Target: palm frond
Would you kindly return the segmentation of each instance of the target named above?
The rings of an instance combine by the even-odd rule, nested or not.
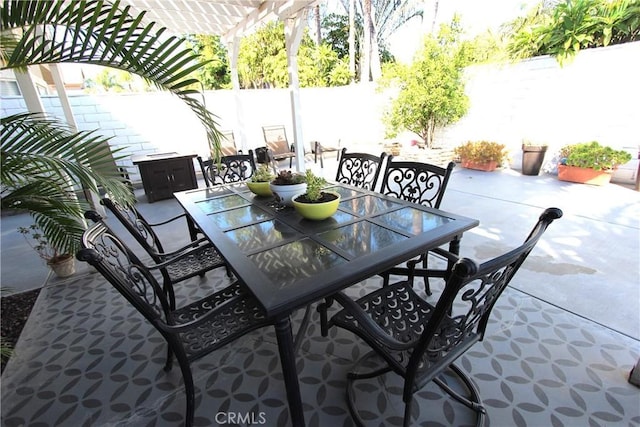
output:
[[[140,76],[162,89],[170,91],[186,103],[204,125],[209,143],[216,153],[220,151],[220,136],[217,119],[205,106],[202,92],[186,88],[195,81],[187,76],[194,70],[204,65],[192,51],[183,47],[183,39],[164,35],[165,28],[156,29],[155,23],[142,24],[144,13],[134,17],[129,14],[130,6],[121,8],[119,2],[73,0],[66,2],[37,0],[33,1],[14,1],[4,0],[0,13],[3,34],[18,30],[21,37],[17,42],[1,48],[6,59],[1,68],[21,68],[31,65],[51,63],[89,63],[124,70]]]
[[[113,160],[119,160],[122,156],[105,155],[108,138],[97,135],[92,131],[72,132],[65,123],[40,113],[23,113],[1,118],[0,178],[2,209],[15,209],[29,212],[55,248],[61,251],[73,252],[84,230],[83,213],[88,206],[76,197],[73,185],[98,192],[98,185],[115,198],[127,203],[134,202],[128,187],[122,181],[119,171],[113,167]]]

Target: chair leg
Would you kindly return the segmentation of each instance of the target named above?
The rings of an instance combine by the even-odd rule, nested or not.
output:
[[[346,395],[348,407],[354,423],[359,427],[363,427],[366,425],[363,419],[361,418],[355,405],[355,394],[353,386],[354,381],[360,379],[366,379],[376,377],[391,371],[391,367],[386,364],[384,366],[373,371],[363,373],[355,372],[359,366],[377,354],[373,351],[370,351],[360,358],[355,364],[352,372],[349,372],[347,376],[347,382]]]
[[[307,305],[305,309],[304,315],[294,339],[294,351],[297,353],[301,344],[302,340],[304,337],[309,323],[311,311],[311,305]]]
[[[195,388],[191,371],[188,360],[179,360],[182,373],[183,377],[183,381],[185,386],[186,407],[185,418],[185,427],[191,427],[193,424],[195,412]]]
[[[320,315],[321,335],[325,338],[328,334],[328,326],[327,311],[329,307],[333,304],[333,298],[329,297],[324,299],[326,300],[318,305],[317,310]]]
[[[167,351],[167,355],[166,362],[164,368],[163,368],[165,372],[167,372],[171,371],[173,364],[173,353],[170,346],[169,345]]]
[[[408,427],[410,426],[411,416],[411,412],[413,400],[412,398],[409,398],[409,400],[405,402],[405,407],[403,421],[403,427]]]
[[[469,394],[468,398],[461,395],[450,387],[439,378],[434,378],[434,382],[444,391],[456,400],[471,409],[477,413],[477,419],[476,426],[480,427],[485,425],[486,417],[486,410],[483,405],[477,387],[468,376],[468,375],[455,365],[452,364],[448,366],[454,373],[457,378],[464,384],[467,389]]]
[[[425,291],[427,296],[431,296],[432,294],[431,290],[430,289],[430,284],[429,279],[427,276],[423,277]],[[428,253],[423,255],[423,259],[422,266],[423,264],[423,269],[426,270],[428,269]]]
[[[383,280],[383,287],[385,287],[389,285],[390,278],[390,274],[388,273],[384,273],[382,274]]]

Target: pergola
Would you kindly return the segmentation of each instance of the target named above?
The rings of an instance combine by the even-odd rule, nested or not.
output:
[[[300,111],[299,83],[296,57],[306,21],[307,11],[321,0],[271,1],[245,0],[218,1],[200,0],[122,0],[121,6],[131,6],[131,14],[137,15],[145,10],[146,14],[143,21],[156,23],[177,35],[190,33],[219,35],[228,48],[230,58],[232,85],[238,101],[240,91],[237,68],[237,61],[241,37],[254,29],[257,24],[276,19],[282,20],[285,25],[285,35],[294,139],[297,152],[304,153]],[[17,72],[17,79],[29,110],[34,111],[44,111],[34,84],[29,75]],[[57,66],[53,65],[51,70],[66,118],[70,125],[75,127],[75,122]],[[246,143],[246,136],[244,130],[241,126],[237,133],[240,145],[244,147]],[[296,156],[296,165],[299,170],[304,170],[304,156]],[[238,122],[242,122],[241,103],[236,102]]]

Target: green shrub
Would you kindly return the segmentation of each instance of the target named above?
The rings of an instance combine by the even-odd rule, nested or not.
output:
[[[567,145],[560,149],[561,164],[569,166],[573,166],[593,169],[598,170],[610,170],[631,160],[631,154],[623,150],[615,150],[608,146],[602,146],[596,141]]]
[[[505,145],[494,142],[486,141],[470,141],[455,148],[454,151],[460,158],[479,163],[494,161],[500,164],[507,158],[508,154]]]

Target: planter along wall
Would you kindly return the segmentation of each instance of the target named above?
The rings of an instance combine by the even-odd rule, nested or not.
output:
[[[558,165],[558,179],[562,181],[595,185],[605,185],[609,183],[611,178],[611,172],[607,171],[597,170],[589,168],[584,168],[572,166]]]
[[[498,165],[496,161],[488,161],[484,162],[474,161],[466,159],[461,159],[461,163],[464,168],[483,171],[490,172],[495,170]]]

